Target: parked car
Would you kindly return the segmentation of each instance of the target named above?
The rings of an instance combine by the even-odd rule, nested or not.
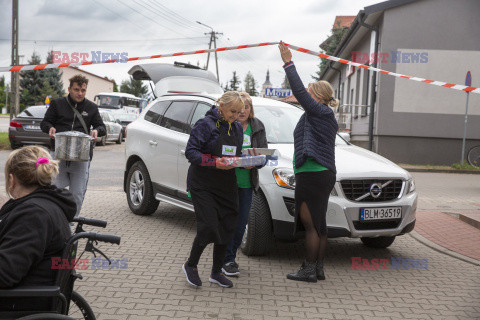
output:
[[[193,211],[193,205],[186,191],[186,180],[189,163],[185,156],[185,150],[189,135],[195,123],[209,110],[220,95],[219,91],[186,94],[178,92],[199,92],[206,88],[185,87],[186,81],[171,82],[169,77],[164,78],[151,76],[151,80],[157,83],[155,88],[157,99],[150,103],[138,119],[129,125],[126,143],[126,163],[124,175],[124,188],[130,210],[137,215],[149,215],[155,212],[162,201]],[[330,197],[327,213],[328,236],[360,238],[365,245],[378,248],[385,248],[392,244],[396,237],[412,231],[416,220],[417,197],[414,180],[409,173],[383,157],[368,150],[352,145],[337,134],[336,151],[337,181]],[[278,150],[278,163],[271,162],[259,171],[260,189],[254,197],[249,220],[241,248],[246,255],[263,255],[269,251],[273,239],[294,240],[294,202],[295,178],[292,166],[293,151],[293,132],[296,124],[303,112],[300,108],[272,99],[252,97],[255,114],[265,125],[269,148]],[[154,64],[132,67],[133,75],[145,78]],[[201,74],[189,84],[201,81]],[[303,230],[299,230],[297,237],[302,235]],[[168,94],[170,90],[178,93]]]
[[[114,141],[118,144],[121,144],[123,140],[122,125],[116,122],[114,115],[109,111],[104,111],[100,110],[100,115],[105,125],[107,133],[105,136],[96,138],[96,144],[103,146],[105,145],[107,141]]]
[[[126,129],[125,131],[125,127],[138,118],[139,114],[129,113],[125,113],[115,112],[113,114],[115,118],[117,123],[119,123],[122,127],[122,137],[125,138],[126,136]]]
[[[50,147],[50,139],[48,134],[41,132],[40,125],[48,108],[44,105],[39,106],[30,106],[23,110],[17,117],[13,118],[10,122],[9,131],[8,129],[10,144],[12,149],[20,148],[24,145],[36,144]]]

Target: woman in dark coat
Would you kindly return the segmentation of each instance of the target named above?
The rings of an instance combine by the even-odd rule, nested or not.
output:
[[[233,239],[229,243],[225,257],[224,265],[222,271],[228,276],[237,276],[240,274],[238,265],[235,260],[237,251],[241,243],[245,230],[247,224],[252,203],[253,193],[259,190],[259,182],[258,167],[251,168],[235,168],[237,177],[239,201],[239,216]],[[268,148],[264,124],[259,119],[255,117],[252,100],[249,94],[245,92],[239,92],[245,105],[245,109],[239,116],[238,120],[242,126],[243,132],[243,144],[242,148]]]
[[[18,149],[10,153],[5,165],[6,190],[11,199],[4,204],[0,211],[0,288],[8,288],[20,286],[38,286],[53,285],[58,271],[52,268],[52,257],[61,257],[66,242],[71,236],[69,224],[76,212],[77,207],[71,193],[67,190],[57,188],[51,184],[58,172],[58,162],[51,159],[50,155],[43,147],[32,146]],[[45,307],[49,300],[44,298],[1,298],[0,303],[0,311],[11,310],[37,310]]]
[[[223,94],[217,101],[217,105],[207,112],[206,116],[198,121],[192,130],[186,149],[185,155],[191,164],[189,168],[187,180],[187,189],[190,193],[194,207],[196,218],[197,234],[194,240],[189,258],[182,268],[189,284],[196,287],[201,286],[202,282],[198,274],[197,265],[204,249],[210,243],[214,243],[213,256],[213,265],[209,281],[224,287],[232,287],[233,283],[221,272],[227,245],[232,239],[238,217],[238,187],[234,167],[227,165],[227,158],[241,155],[243,139],[243,131],[241,125],[236,120],[245,107],[239,92],[230,91]]]
[[[285,71],[294,95],[305,111],[298,122],[294,131],[294,153],[293,164],[296,184],[295,191],[295,201],[296,223],[299,219],[305,228],[306,258],[298,272],[288,274],[287,278],[292,280],[312,282],[325,279],[323,264],[327,242],[326,212],[330,193],[334,186],[336,179],[335,154],[335,141],[338,125],[332,109],[338,106],[338,100],[333,98],[333,90],[330,84],[324,80],[309,84],[307,92],[302,82],[291,59],[292,55],[289,49],[281,42],[279,47]]]

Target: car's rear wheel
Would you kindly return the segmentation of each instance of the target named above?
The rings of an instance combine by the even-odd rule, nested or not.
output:
[[[117,144],[121,144],[123,139],[123,135],[121,131],[119,134],[118,140],[117,138],[116,143]]]
[[[10,144],[12,150],[18,149],[18,148],[22,147],[21,145],[13,143],[12,141]]]
[[[376,237],[374,238],[366,237],[362,237],[361,240],[363,244],[369,247],[376,248],[386,248],[390,246],[394,241],[396,237],[394,236],[384,236],[380,237]]]
[[[273,232],[271,215],[268,203],[262,191],[260,189],[258,193],[253,195],[252,207],[250,211],[249,219],[241,245],[242,252],[248,256],[259,256],[266,255],[269,251],[273,242]]]
[[[155,198],[152,185],[148,171],[144,163],[140,161],[135,162],[129,170],[127,177],[127,182],[126,191],[128,204],[132,213],[139,215],[150,215],[154,213],[158,207],[159,203]]]

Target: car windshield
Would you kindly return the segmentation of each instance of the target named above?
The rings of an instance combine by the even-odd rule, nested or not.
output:
[[[304,111],[296,107],[262,106],[254,106],[255,113],[255,117],[259,118],[265,125],[267,139],[268,143],[279,144],[294,144],[293,135],[295,127]],[[335,143],[337,145],[347,145],[347,142],[337,135]]]
[[[108,96],[98,96],[97,99],[99,106],[105,108],[119,109],[121,108],[120,101],[120,97]]]
[[[46,106],[31,106],[33,107],[28,107],[18,115],[18,117],[37,118],[44,118],[47,108]]]

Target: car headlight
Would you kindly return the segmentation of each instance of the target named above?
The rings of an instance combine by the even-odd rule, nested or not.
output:
[[[278,186],[291,189],[295,189],[295,175],[293,169],[287,168],[277,168],[273,170],[273,174],[275,181],[276,182]]]
[[[416,189],[415,182],[413,178],[412,178],[408,180],[407,185],[408,185],[407,194],[409,194],[415,191]]]

